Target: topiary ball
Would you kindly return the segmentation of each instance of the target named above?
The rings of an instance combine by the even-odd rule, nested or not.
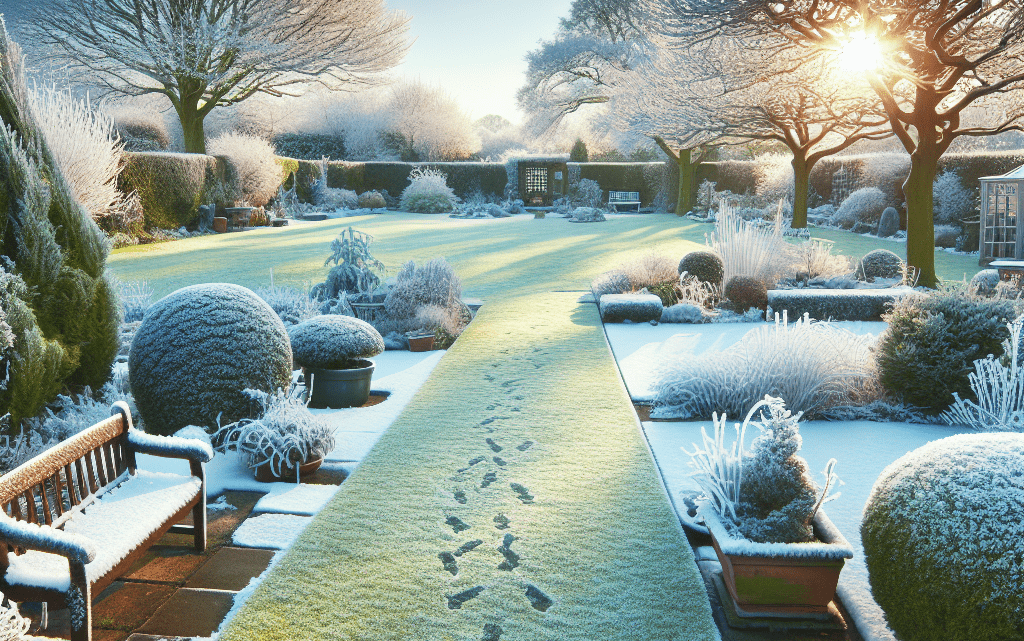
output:
[[[303,366],[321,369],[350,369],[356,360],[375,357],[385,350],[384,340],[378,331],[368,323],[353,317],[340,315],[321,315],[305,320],[289,329],[293,354],[296,361]]]
[[[215,283],[189,286],[175,291],[150,307],[132,342],[129,359],[129,383],[147,432],[168,436],[188,424],[215,428],[220,414],[220,424],[226,424],[251,416],[252,400],[242,392],[248,387],[272,393],[279,388],[287,389],[291,380],[291,352],[288,335],[282,322],[270,306],[249,289],[234,284]]]
[[[716,287],[721,287],[724,276],[724,267],[722,259],[715,252],[705,251],[696,251],[686,254],[680,261],[677,272],[681,275],[685,272],[703,282],[708,283]]]
[[[358,207],[364,209],[381,209],[386,208],[387,204],[383,196],[379,193],[375,191],[368,191],[359,195],[358,200]]]
[[[885,612],[890,627],[902,641],[1010,641],[1024,638],[1024,565],[1024,524],[1021,519],[1024,496],[1024,435],[1013,433],[956,435],[933,442],[907,454],[886,468],[875,484],[865,509],[861,530],[872,595]]]
[[[733,276],[726,285],[724,292],[725,298],[729,300],[735,311],[744,312],[751,308],[766,310],[768,303],[767,288],[763,282],[758,278],[746,276]]]
[[[865,255],[858,264],[857,275],[866,280],[872,280],[878,278],[898,278],[902,276],[905,265],[903,260],[895,253],[884,249],[876,249]]]

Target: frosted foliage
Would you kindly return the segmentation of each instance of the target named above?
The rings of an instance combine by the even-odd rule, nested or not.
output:
[[[305,320],[289,329],[293,354],[296,361],[306,367],[329,369],[345,369],[350,367],[353,361],[375,357],[385,350],[383,339],[378,331],[369,323],[353,317],[337,315],[322,315]]]
[[[153,290],[146,281],[117,282],[122,311],[122,322],[127,323],[143,320],[146,311],[152,304]]]
[[[964,188],[959,177],[955,171],[944,171],[936,177],[933,187],[933,199],[934,221],[938,224],[956,224],[973,213],[975,207],[973,194],[968,190]]]
[[[794,192],[794,175],[791,158],[779,153],[770,153],[759,156],[756,160],[757,174],[756,194],[760,197],[770,201],[777,201],[782,198],[792,200]]]
[[[886,199],[884,194],[879,188],[867,187],[852,192],[841,204],[835,215],[835,219],[838,224],[852,226],[855,222],[877,223],[886,205]]]
[[[410,185],[403,190],[400,202],[400,208],[405,211],[423,213],[443,213],[453,211],[458,200],[453,190],[447,186],[445,175],[438,170],[423,168],[415,168],[410,175]]]
[[[626,273],[620,270],[613,270],[600,275],[591,282],[591,290],[596,300],[600,300],[601,296],[608,294],[620,294],[629,291],[630,287],[630,281]]]
[[[252,206],[262,207],[277,194],[277,190],[282,182],[282,168],[275,160],[275,149],[270,143],[259,137],[232,132],[227,132],[207,142],[207,151],[209,155],[227,157],[237,175],[237,193],[233,194],[235,200],[243,200]]]
[[[129,360],[130,386],[148,432],[168,435],[187,425],[197,425],[212,429],[221,413],[223,422],[233,422],[249,415],[252,401],[242,392],[248,388],[271,392],[291,383],[291,351],[287,332],[281,320],[270,306],[248,289],[232,284],[214,283],[185,287],[165,297],[150,307],[133,340]]]
[[[1003,342],[1004,356],[998,360],[991,355],[974,361],[975,371],[969,374],[970,386],[979,401],[961,399],[957,392],[953,393],[954,402],[948,410],[942,414],[942,418],[951,425],[965,425],[980,431],[1003,431],[1024,432],[1024,369],[1021,362],[1021,341],[1024,330],[1024,314],[1007,325],[1010,337]]]
[[[317,161],[319,174],[312,186],[312,194],[314,203],[317,207],[331,209],[354,209],[358,207],[358,198],[355,191],[328,187],[328,159],[324,157]]]
[[[724,269],[723,283],[728,283],[734,276],[750,276],[762,281],[768,288],[772,288],[785,273],[790,270],[796,260],[792,248],[784,239],[782,234],[781,217],[777,217],[776,225],[769,228],[760,227],[742,219],[730,204],[723,200],[719,204],[715,230],[709,240],[710,247],[721,257]]]
[[[862,535],[872,591],[885,612],[891,627],[903,638],[1020,639],[1024,620],[1024,522],[1021,518],[1021,507],[1024,503],[1024,439],[1018,434],[961,434],[935,441],[909,453],[886,468],[875,483],[863,514]]]
[[[250,468],[268,465],[272,474],[279,477],[298,472],[298,466],[310,461],[321,459],[334,449],[335,443],[331,426],[319,416],[313,415],[302,401],[279,390],[274,395],[254,390],[247,390],[253,399],[259,402],[262,408],[258,419],[246,419],[221,427],[213,438],[219,451],[235,450],[241,453]]]
[[[820,492],[809,474],[806,462],[796,455],[802,444],[799,428],[800,413],[794,416],[785,407],[783,400],[766,395],[748,411],[742,425],[734,424],[736,436],[731,445],[726,445],[726,414],[713,416],[715,433],[712,439],[702,427],[703,450],[695,445],[690,465],[694,470],[693,477],[708,498],[710,507],[744,538],[756,542],[794,543],[814,540],[811,524],[818,507],[829,499],[829,490],[837,480],[834,474],[835,459],[830,461],[825,471],[826,487]],[[746,434],[752,425],[760,431],[749,451],[745,449]]]
[[[603,204],[603,192],[600,185],[596,181],[589,179],[580,179],[571,190],[569,199],[571,205],[575,207],[583,207],[600,208]]]
[[[318,315],[320,315],[318,303],[310,298],[308,294],[287,286],[277,286],[272,283],[268,288],[259,288],[253,291],[261,298],[276,312],[286,326],[293,325]]]
[[[752,329],[739,341],[724,351],[708,351],[695,358],[680,360],[665,370],[655,387],[655,408],[652,415],[661,418],[688,418],[705,419],[716,413],[741,414],[766,395],[784,397],[791,408],[811,416],[832,406],[857,404],[872,400],[877,393],[872,349],[877,339],[871,335],[859,335],[826,322],[812,322],[805,317],[793,324],[784,319]]]
[[[638,291],[646,287],[667,283],[674,283],[678,280],[677,261],[667,256],[649,253],[621,265],[618,270],[625,274],[629,282],[631,291]]]
[[[28,633],[30,626],[30,621],[19,614],[16,603],[8,602],[5,606],[3,603],[5,598],[0,592],[0,641],[17,641],[25,637]]]
[[[449,333],[457,336],[462,331],[462,292],[461,281],[450,264],[443,258],[434,258],[417,267],[413,261],[407,262],[397,274],[395,281],[385,300],[385,311],[389,319],[397,324],[397,331],[403,332],[424,329],[432,331],[436,328],[442,328]]]
[[[31,107],[37,123],[42,130],[51,153],[67,179],[73,195],[94,220],[124,215],[127,209],[126,197],[117,189],[117,178],[120,172],[123,146],[114,130],[113,121],[106,115],[94,109],[88,101],[75,98],[69,90],[62,90],[52,86],[34,88],[29,94]]]
[[[452,161],[465,159],[481,149],[481,143],[470,118],[459,106],[457,102],[441,88],[431,86],[417,80],[400,84],[393,89],[386,108],[388,129],[398,133],[419,159],[425,161]]]

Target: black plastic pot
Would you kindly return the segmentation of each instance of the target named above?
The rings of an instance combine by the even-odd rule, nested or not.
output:
[[[334,409],[360,406],[366,403],[369,396],[371,380],[375,365],[370,359],[357,361],[361,366],[357,368],[339,370],[314,368],[303,366],[303,377],[310,390],[309,408],[330,408]]]

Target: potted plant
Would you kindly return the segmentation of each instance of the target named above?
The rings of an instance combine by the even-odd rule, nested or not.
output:
[[[690,452],[695,479],[706,495],[697,511],[706,523],[723,570],[722,579],[741,616],[789,616],[805,618],[828,618],[829,603],[833,600],[839,575],[846,559],[853,557],[853,549],[820,508],[825,501],[839,496],[828,494],[838,479],[834,472],[835,458],[827,462],[825,488],[820,490],[809,474],[806,462],[795,453],[800,449],[799,414],[792,416],[781,399],[768,396],[749,411],[742,426],[735,425],[738,437],[728,450],[725,445],[726,417],[714,417],[715,433],[713,440],[702,430],[704,448]],[[751,423],[762,431],[747,452],[744,447],[744,438]]]
[[[406,335],[409,345],[409,351],[414,352],[423,352],[433,350],[434,344],[434,332],[421,329],[407,332]]]
[[[343,408],[363,405],[368,400],[374,363],[369,359],[382,353],[385,348],[383,338],[375,328],[364,321],[352,317],[332,314],[312,317],[289,328],[294,361],[302,367],[304,380],[309,390],[309,408]]]
[[[322,419],[312,414],[301,400],[280,390],[273,394],[247,388],[246,393],[261,404],[260,417],[255,419],[243,419],[219,428],[212,438],[216,450],[223,453],[229,450],[238,451],[245,459],[247,466],[254,470],[256,479],[263,482],[286,480],[300,481],[302,477],[316,471],[322,463],[324,457],[333,450],[335,443],[332,430]]]

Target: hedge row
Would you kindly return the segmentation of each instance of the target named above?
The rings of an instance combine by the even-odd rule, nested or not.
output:
[[[217,198],[222,190],[227,170],[226,159],[205,155],[164,152],[133,152],[124,154],[125,165],[118,179],[118,188],[125,193],[134,191],[139,194],[145,218],[145,228],[175,229],[181,226],[191,226],[197,219],[199,206]]]
[[[609,191],[632,191],[639,192],[641,202],[643,207],[651,206],[660,192],[664,191],[673,194],[670,200],[675,201],[674,192],[667,191],[671,182],[669,175],[678,173],[669,169],[670,165],[664,162],[626,162],[600,163],[568,163],[570,168],[578,164],[580,168],[580,178],[594,180],[600,185],[603,191],[603,200],[607,203]],[[676,185],[679,177],[675,175]],[[672,163],[671,168],[677,167]]]
[[[848,172],[848,184],[851,190],[863,187],[877,187],[885,193],[891,204],[898,205],[905,201],[902,186],[910,170],[910,158],[902,153],[885,153],[850,156],[832,156],[818,161],[810,176],[810,186],[826,201],[838,205],[833,199],[834,174],[842,169]],[[980,189],[979,178],[1000,175],[1024,164],[1024,151],[1016,150],[1001,152],[981,152],[946,154],[939,161],[938,172],[956,171],[964,187],[978,193]],[[754,193],[759,169],[756,161],[723,161],[700,164],[697,169],[697,185],[706,179],[716,183],[718,191],[729,190],[735,193]]]

